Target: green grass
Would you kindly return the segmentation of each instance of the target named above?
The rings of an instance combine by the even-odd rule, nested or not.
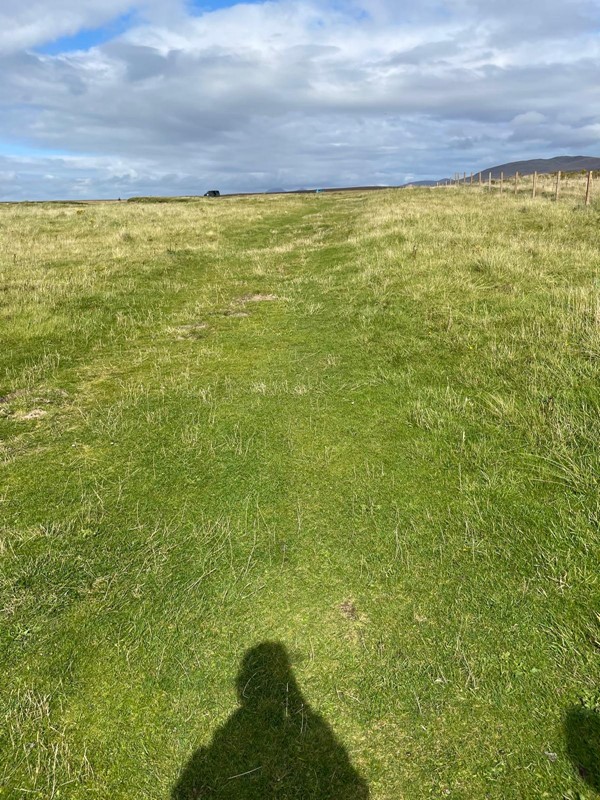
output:
[[[460,189],[122,204],[0,207],[0,396],[0,661],[0,798],[189,798],[197,777],[221,787],[214,797],[347,799],[421,798],[593,798],[600,787],[598,716],[600,683],[600,448],[600,209]],[[259,674],[258,694],[243,688]]]

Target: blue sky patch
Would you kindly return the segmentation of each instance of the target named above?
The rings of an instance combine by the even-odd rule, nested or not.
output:
[[[57,156],[57,157],[73,155],[65,150],[47,148],[43,148],[27,145],[26,143],[7,140],[0,138],[0,156],[11,157],[38,158]]]
[[[202,13],[244,4],[253,5],[259,4],[266,1],[264,0],[242,0],[242,2],[239,0],[188,0],[188,5],[191,11],[197,13]]]
[[[85,51],[109,41],[122,34],[137,22],[137,14],[133,11],[120,16],[108,23],[97,28],[82,30],[72,36],[65,36],[41,46],[35,48],[36,52],[47,55],[57,55],[81,50]]]

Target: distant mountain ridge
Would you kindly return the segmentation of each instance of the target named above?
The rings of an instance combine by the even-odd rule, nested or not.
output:
[[[571,172],[600,170],[600,157],[580,156],[560,156],[549,159],[536,159],[511,162],[483,170],[474,174],[478,179],[480,175],[486,179],[491,171],[493,179],[498,179],[503,172],[505,178],[512,177],[518,172],[521,176],[536,173],[545,174],[559,172]]]
[[[521,175],[529,175],[534,173],[545,174],[560,172],[600,171],[600,157],[586,156],[559,156],[547,159],[534,159],[511,162],[492,167],[473,173],[474,179],[478,181],[480,173],[483,181],[487,181],[490,171],[494,180],[499,179],[502,173],[505,179],[513,177],[517,172]],[[398,185],[375,185],[340,187],[331,187],[319,189],[298,188],[294,189],[274,188],[268,190],[265,194],[296,194],[313,193],[317,191],[325,193],[344,191],[370,191],[390,188],[431,187],[453,180],[452,178],[444,178],[437,180],[417,180]],[[466,178],[470,179],[470,171]],[[461,180],[464,173],[460,173]]]

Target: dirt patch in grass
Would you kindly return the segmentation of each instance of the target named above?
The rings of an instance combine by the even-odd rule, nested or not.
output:
[[[209,327],[207,323],[203,322],[196,322],[170,329],[175,335],[178,340],[191,339],[197,339],[204,336]]]
[[[277,295],[273,294],[268,294],[256,293],[254,294],[248,294],[238,299],[239,304],[240,303],[263,302],[274,301],[279,299]]]
[[[340,612],[345,618],[349,620],[354,621],[358,620],[359,616],[355,603],[351,600],[346,600],[342,602],[339,608]]]
[[[0,397],[0,405],[8,405],[12,403],[20,398],[25,396],[28,393],[24,390],[15,390],[4,395]]]
[[[45,417],[49,413],[45,410],[36,408],[26,413],[19,412],[14,415],[16,419],[24,421],[40,419]]]
[[[238,318],[245,318],[250,316],[249,312],[238,310],[227,310],[223,312],[223,316]]]
[[[255,303],[275,301],[279,299],[278,295],[267,293],[252,293],[241,296],[232,302],[232,307],[222,312],[224,316],[238,318],[242,318],[250,316],[249,312],[245,311],[243,307],[250,303]]]
[[[69,395],[62,389],[51,389],[39,394],[26,389],[16,389],[0,397],[0,417],[12,417],[19,420],[27,420],[38,419],[47,415],[47,411],[39,406],[57,406],[62,404]]]

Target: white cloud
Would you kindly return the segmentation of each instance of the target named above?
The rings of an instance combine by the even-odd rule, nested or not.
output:
[[[132,4],[130,0],[88,0],[78,3],[68,0],[54,0],[50,3],[43,0],[30,0],[26,2],[18,3],[13,0],[0,0],[0,53],[14,52],[27,47],[32,47],[63,36],[75,34],[82,28],[96,27],[129,10]]]
[[[513,123],[516,127],[523,126],[543,124],[546,120],[546,116],[536,111],[529,111],[518,115],[514,118]]]
[[[589,25],[600,18],[598,3],[583,0],[536,0],[527,4],[513,0],[455,0],[401,4],[387,0],[360,0],[332,3],[288,0],[237,6],[197,16],[186,14],[180,5],[161,0],[137,5],[145,19],[114,41],[88,51],[42,57],[26,47],[110,18],[132,7],[126,0],[51,0],[33,0],[24,11],[9,11],[6,0],[0,0],[0,66],[4,79],[0,86],[0,139],[89,157],[54,159],[51,169],[42,158],[11,162],[17,179],[0,185],[0,194],[26,196],[35,170],[57,176],[50,191],[101,196],[154,192],[200,191],[210,183],[228,191],[309,185],[400,182],[407,175],[434,177],[523,157],[551,155],[574,147],[600,151],[598,90],[599,42]],[[41,11],[33,32],[34,9]]]
[[[184,5],[183,0],[29,0],[20,3],[15,0],[0,0],[0,53],[16,52],[24,48],[33,47],[67,36],[73,35],[84,29],[92,29],[97,28],[124,14],[135,11],[145,18],[164,21],[179,19],[183,14]]]

